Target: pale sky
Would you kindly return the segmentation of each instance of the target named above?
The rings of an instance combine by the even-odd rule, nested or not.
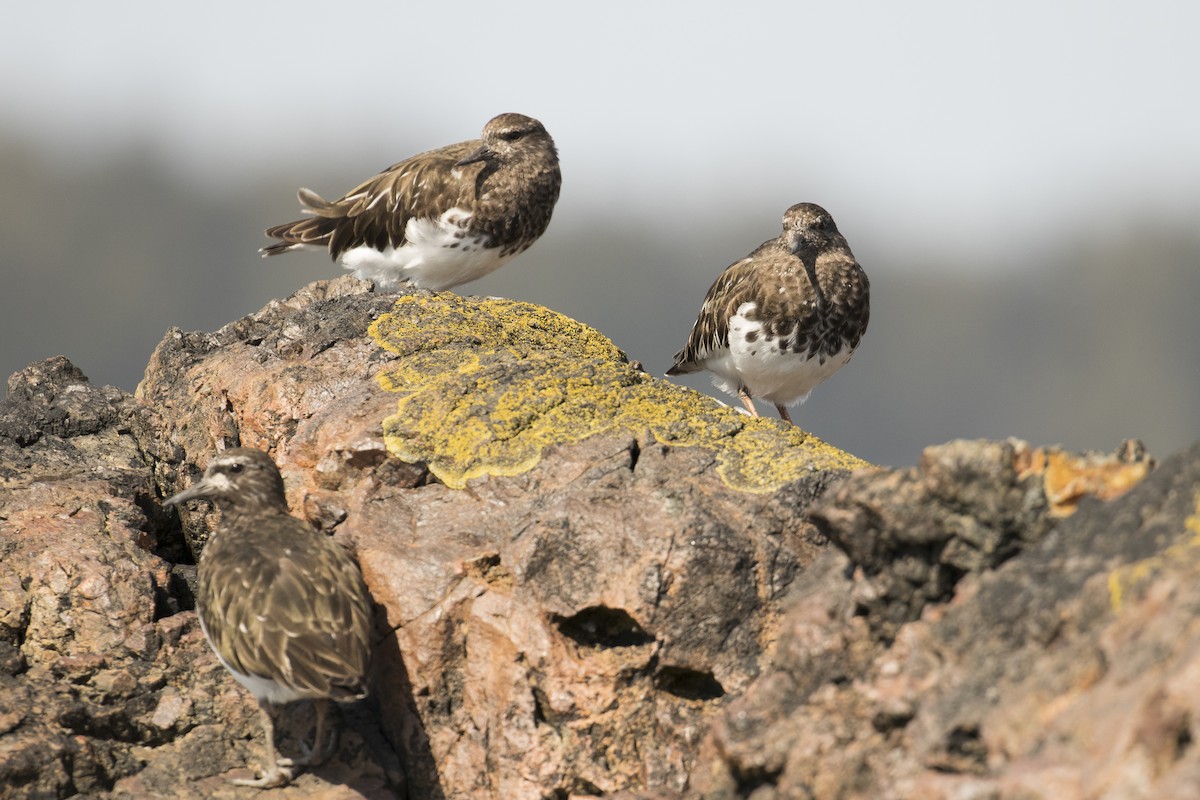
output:
[[[775,216],[794,201],[818,201],[902,245],[945,237],[949,246],[997,247],[1013,236],[1054,237],[1045,228],[1136,214],[1194,219],[1200,207],[1199,5],[1185,2],[960,2],[612,2],[587,12],[571,2],[457,2],[21,3],[7,9],[0,55],[0,124],[87,158],[97,148],[131,141],[157,149],[191,175],[227,183],[226,167],[252,175],[261,163],[360,153],[365,174],[347,176],[347,185],[415,151],[476,136],[486,118],[506,110],[540,117],[561,148],[565,183],[560,215],[587,214],[597,205],[619,203],[638,213],[742,213]]]

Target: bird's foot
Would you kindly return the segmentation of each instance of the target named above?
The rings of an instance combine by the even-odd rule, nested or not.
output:
[[[312,747],[303,742],[300,746],[303,754],[298,758],[292,759],[291,763],[297,766],[319,766],[325,763],[336,751],[338,738],[337,732],[335,729],[328,738],[328,742],[323,747],[321,741],[315,741]]]
[[[275,788],[287,786],[295,776],[297,763],[293,759],[282,758],[277,760],[272,768],[264,771],[257,779],[235,779],[231,782],[236,785],[257,788]]]

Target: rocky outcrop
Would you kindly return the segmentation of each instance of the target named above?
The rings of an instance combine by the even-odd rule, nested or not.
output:
[[[422,796],[536,797],[657,785],[685,788],[707,716],[757,676],[788,586],[821,547],[802,511],[828,484],[861,462],[777,421],[749,420],[691,392],[648,377],[594,331],[533,305],[423,293],[382,298],[349,278],[318,284],[210,335],[170,332],[156,351],[136,396],[92,387],[65,359],[44,362],[15,377],[2,416],[13,465],[1,495],[14,575],[5,583],[15,609],[65,605],[96,595],[95,631],[58,609],[52,618],[16,610],[8,621],[14,691],[58,695],[66,669],[73,694],[90,702],[73,728],[53,713],[14,719],[11,732],[34,747],[51,734],[62,740],[63,768],[55,773],[0,759],[9,785],[36,793],[229,794],[225,781],[253,764],[254,706],[208,654],[191,609],[194,560],[214,522],[203,508],[179,519],[162,511],[158,499],[192,482],[214,451],[239,444],[269,449],[282,466],[294,509],[356,550],[379,609],[379,657],[373,699],[355,715],[338,764],[302,777],[293,791],[333,791],[340,773],[357,777],[337,791]],[[311,723],[303,706],[285,712],[283,749]],[[70,667],[75,651],[50,636],[76,643],[89,667]],[[71,520],[78,537],[59,536],[59,516]],[[98,767],[72,752],[86,742]],[[147,640],[136,653],[117,643]]]
[[[138,398],[161,410],[161,448],[182,450],[178,463],[194,476],[218,447],[240,444],[267,448],[280,460],[295,507],[354,547],[381,613],[383,644],[376,695],[388,739],[399,747],[413,796],[545,797],[548,791],[609,792],[646,782],[685,787],[705,718],[724,698],[752,681],[773,631],[780,600],[797,572],[815,556],[818,538],[802,511],[828,482],[859,462],[775,421],[751,420],[642,373],[597,332],[541,308],[507,301],[418,293],[395,299],[368,294],[361,283],[342,278],[206,336],[169,334],[152,359]],[[190,542],[202,542],[209,520],[185,520]]]
[[[10,378],[7,399],[0,410],[0,797],[128,796],[133,797],[236,797],[221,775],[243,767],[254,755],[246,743],[258,730],[256,711],[212,656],[196,621],[189,585],[195,569],[176,522],[161,512],[154,466],[170,464],[178,454],[153,451],[156,414],[124,392],[93,387],[79,370],[62,357],[35,364]],[[329,775],[355,789],[341,793],[333,783],[317,796],[366,796],[386,786],[386,759],[362,757],[363,736],[348,732],[342,766]]]
[[[0,796],[239,796],[557,798],[600,796],[717,798],[1025,796],[1037,782],[1088,788],[1166,789],[1192,775],[1189,616],[1200,452],[1183,453],[1155,472],[1140,455],[1082,456],[1013,443],[960,442],[932,449],[914,470],[876,470],[791,426],[746,416],[643,373],[598,332],[535,305],[421,292],[381,297],[349,277],[314,284],[212,334],[168,332],[135,395],[94,387],[65,359],[49,359],[12,376],[0,426]],[[372,698],[344,709],[339,757],[286,788],[261,793],[228,785],[260,759],[255,705],[208,652],[193,611],[194,563],[216,519],[207,507],[165,514],[159,500],[194,481],[213,452],[238,445],[267,448],[281,465],[293,511],[355,550],[377,605],[377,660]],[[310,730],[312,712],[301,703],[281,713],[281,748],[286,752]]]
[[[927,450],[918,468],[858,475],[839,486],[812,515],[837,544],[798,578],[770,665],[748,690],[723,708],[707,735],[688,796],[711,798],[877,797],[900,798],[1182,798],[1199,796],[1200,758],[1193,744],[1200,705],[1196,679],[1200,666],[1200,444],[1181,452],[1118,500],[1082,499],[1074,516],[1051,527],[1056,505],[1048,501],[1067,473],[1103,492],[1126,488],[1151,465],[1135,453],[1104,459],[1033,450],[1019,443],[960,442]],[[919,498],[921,524],[910,519]]]

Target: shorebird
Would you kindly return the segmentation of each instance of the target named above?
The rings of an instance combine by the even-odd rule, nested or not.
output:
[[[560,191],[561,179],[556,145],[539,120],[508,112],[495,117],[484,126],[480,140],[467,141],[424,152],[393,165],[331,203],[306,187],[298,191],[299,204],[312,217],[269,228],[265,235],[280,240],[259,250],[266,257],[301,249],[327,250],[333,260],[360,278],[374,281],[379,290],[390,291],[406,284],[439,292],[485,276],[530,247],[546,231]]]
[[[274,461],[261,450],[237,448],[214,455],[201,481],[164,501],[170,507],[195,499],[209,499],[223,511],[219,527],[205,545],[199,561],[197,603],[201,628],[221,664],[255,697],[261,709],[267,748],[267,763],[257,780],[234,780],[236,784],[262,788],[286,785],[295,775],[295,767],[319,764],[333,751],[322,744],[328,700],[350,701],[366,697],[371,648],[372,611],[368,593],[357,563],[341,545],[288,513],[282,478]],[[316,701],[316,728],[313,745],[299,760],[277,757],[271,705],[308,699]]]
[[[805,401],[813,388],[847,364],[864,335],[869,319],[869,280],[827,211],[813,203],[799,203],[785,211],[781,236],[766,242],[727,268],[710,287],[685,347],[677,353],[667,374],[673,376],[705,370],[712,372],[716,386],[739,398],[751,416],[759,416],[752,399],[759,398],[773,403],[782,419],[791,422],[786,406]]]

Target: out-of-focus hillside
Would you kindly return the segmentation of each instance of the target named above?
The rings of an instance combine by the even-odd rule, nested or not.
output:
[[[866,459],[888,464],[912,464],[922,446],[955,437],[1019,437],[1077,448],[1111,449],[1126,437],[1142,437],[1155,454],[1165,455],[1200,437],[1200,321],[1193,304],[1200,295],[1200,238],[1193,231],[1158,228],[1154,220],[1096,219],[1093,225],[1012,238],[1013,248],[978,253],[978,263],[946,263],[936,242],[902,251],[849,209],[830,208],[872,279],[872,323],[862,347],[850,365],[818,390],[793,416],[801,426]],[[29,144],[0,144],[0,372],[6,375],[39,358],[65,353],[96,382],[134,388],[155,344],[169,326],[211,330],[319,278],[340,272],[323,257],[302,254],[261,262],[262,228],[295,217],[294,189],[301,183],[331,194],[352,184],[361,168],[327,164],[300,176],[265,173],[196,187],[149,151],[133,150],[86,168],[54,163]],[[497,273],[462,290],[542,303],[599,328],[652,372],[661,375],[686,336],[707,286],[722,268],[777,231],[778,221],[734,207],[722,219],[649,219],[632,209],[589,197],[568,182],[561,206],[588,207],[588,214],[560,213],[539,245]],[[684,382],[710,392],[705,377]],[[1034,251],[1022,244],[1030,241],[1053,243]]]

